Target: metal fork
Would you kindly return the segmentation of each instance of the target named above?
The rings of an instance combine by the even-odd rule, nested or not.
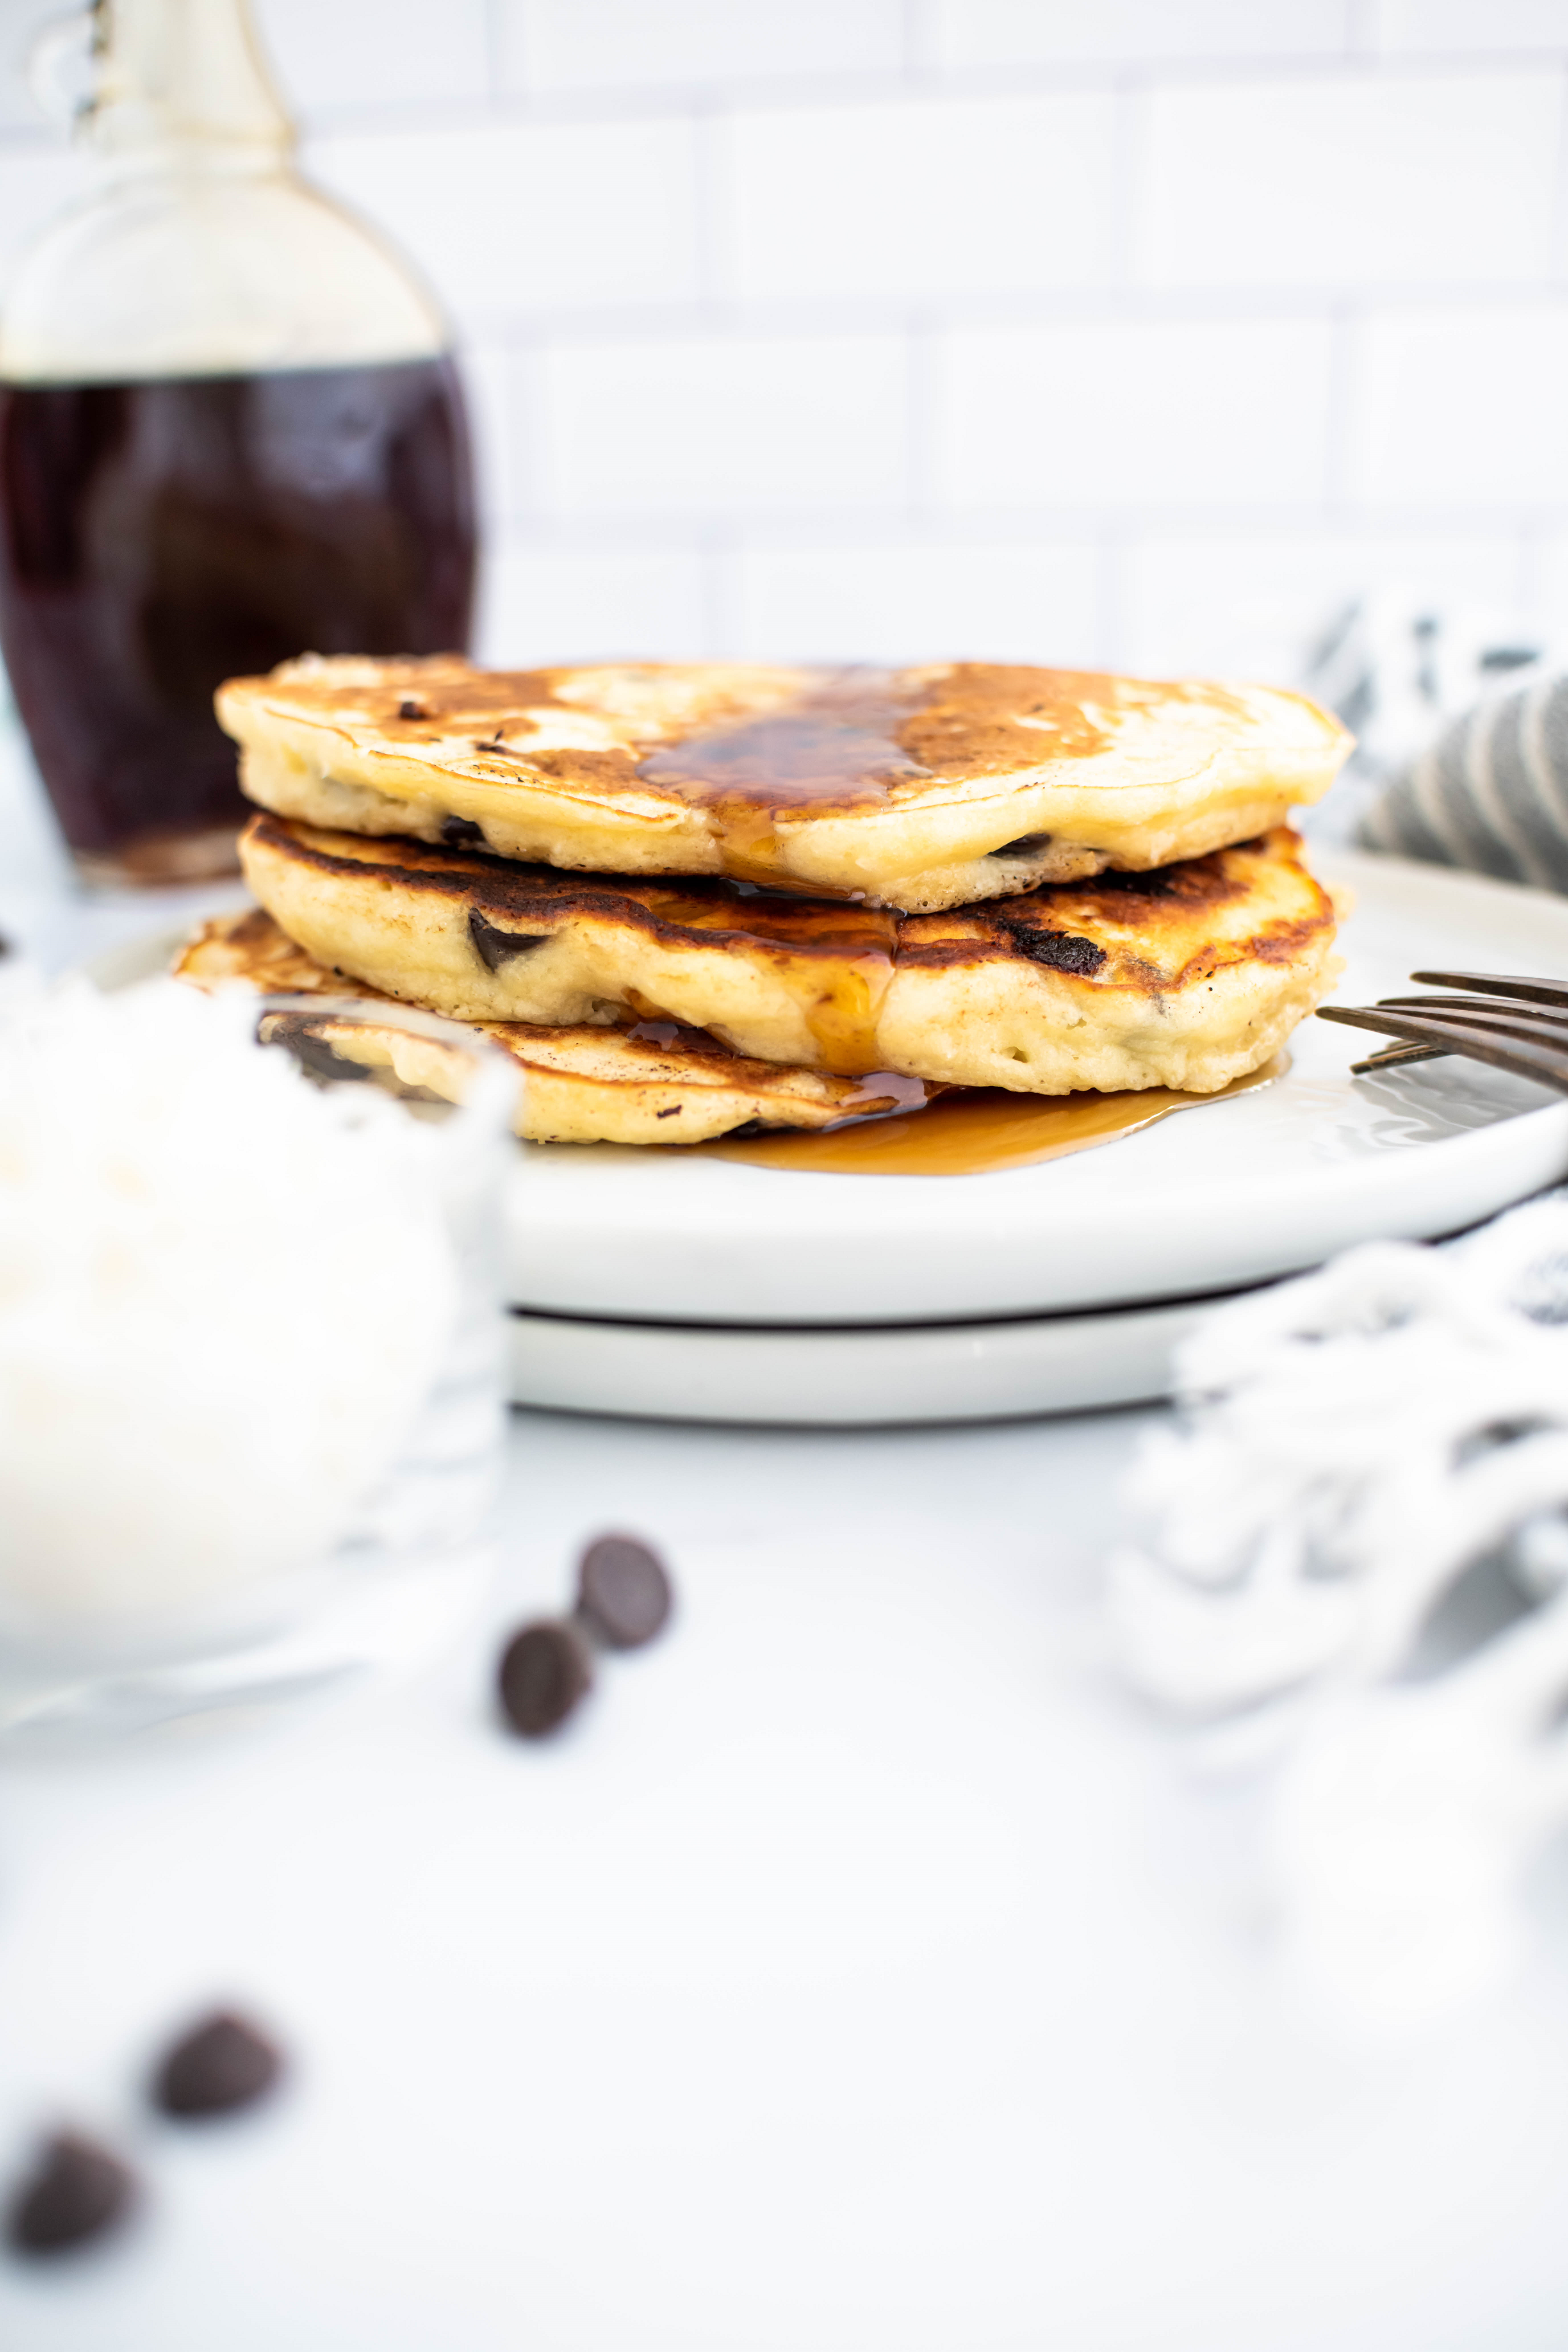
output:
[[[1411,973],[1411,980],[1461,993],[1389,997],[1368,1008],[1319,1007],[1319,1017],[1392,1036],[1399,1042],[1352,1066],[1359,1075],[1454,1054],[1489,1063],[1568,1093],[1568,984],[1543,978],[1469,972],[1424,971]]]

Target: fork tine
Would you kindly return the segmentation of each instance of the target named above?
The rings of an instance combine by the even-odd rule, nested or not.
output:
[[[1420,1014],[1421,1021],[1435,1021],[1445,1027],[1457,1020],[1460,1027],[1496,1030],[1506,1037],[1540,1037],[1544,1045],[1568,1039],[1568,1013],[1553,1013],[1542,1004],[1510,1004],[1500,997],[1384,997],[1376,1010]]]
[[[1568,1091],[1568,985],[1535,976],[1424,971],[1410,974],[1413,981],[1475,993],[1388,997],[1373,1008],[1320,1007],[1322,1017],[1376,1030],[1403,1041],[1352,1066],[1358,1075],[1451,1052],[1509,1068]]]
[[[1551,1031],[1568,1031],[1568,1008],[1560,1011],[1534,1000],[1510,999],[1500,996],[1474,996],[1452,994],[1408,994],[1390,996],[1378,1000],[1379,1004],[1426,1012],[1461,1013],[1489,1024],[1500,1020],[1521,1020]]]
[[[1449,1049],[1432,1045],[1394,1045],[1352,1066],[1353,1074],[1363,1074],[1445,1057]]]
[[[1519,998],[1536,1003],[1568,1007],[1568,984],[1540,977],[1520,977],[1488,973],[1426,971],[1410,973],[1411,980],[1425,984]]]
[[[1535,1006],[1515,1006],[1500,1000],[1483,1000],[1479,1003],[1439,998],[1388,1000],[1389,1008],[1416,1015],[1442,1028],[1456,1025],[1549,1044],[1568,1043],[1568,1017]]]
[[[1568,1037],[1559,1042],[1516,1036],[1507,1030],[1491,1029],[1399,1012],[1327,1005],[1317,1008],[1317,1017],[1394,1036],[1407,1043],[1428,1045],[1497,1066],[1568,1094]]]

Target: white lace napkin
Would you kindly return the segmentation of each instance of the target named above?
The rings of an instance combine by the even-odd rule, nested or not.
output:
[[[1148,1440],[1134,1478],[1148,1535],[1112,1562],[1112,1602],[1122,1654],[1137,1684],[1184,1725],[1204,1759],[1267,1771],[1268,1865],[1289,1971],[1315,2006],[1373,2027],[1421,2023],[1497,1983],[1521,1948],[1524,1874],[1542,1844],[1568,1818],[1568,1193],[1530,1203],[1453,1246],[1375,1243],[1347,1253],[1321,1271],[1218,1310],[1189,1342],[1178,1364],[1184,1416]]]

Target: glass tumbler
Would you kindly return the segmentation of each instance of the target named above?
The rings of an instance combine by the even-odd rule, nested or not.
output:
[[[415,1667],[459,1631],[481,1596],[491,1564],[505,1421],[499,1233],[521,1081],[515,1064],[475,1032],[397,1004],[310,996],[253,999],[244,1011],[258,1048],[289,1055],[313,1084],[338,1096],[350,1124],[380,1123],[398,1171],[412,1170],[424,1222],[415,1260],[376,1265],[374,1303],[362,1247],[351,1287],[333,1298],[324,1328],[342,1335],[344,1396],[353,1422],[353,1308],[374,1305],[366,1327],[397,1335],[404,1308],[431,1344],[414,1361],[391,1450],[373,1460],[333,1443],[331,1381],[323,1391],[321,1444],[300,1449],[296,1410],[294,1454],[274,1437],[255,1377],[242,1378],[247,1334],[220,1303],[205,1328],[199,1310],[180,1335],[204,1387],[187,1428],[163,1421],[152,1468],[138,1463],[133,1524],[151,1572],[71,1588],[69,1568],[51,1592],[47,1565],[0,1572],[0,1739],[52,1746],[142,1731],[189,1716],[246,1715],[382,1670]],[[268,1559],[268,1516],[292,1529],[321,1522],[323,1511],[334,1532],[313,1551]],[[173,1551],[196,1560],[195,1590],[158,1591],[160,1553],[145,1528],[165,1526]],[[262,1219],[254,1269],[269,1288],[307,1277],[268,1237]],[[212,1508],[212,1462],[233,1456],[237,1490]],[[196,1517],[220,1530],[211,1575],[190,1535]],[[241,1558],[225,1570],[221,1528],[239,1528]],[[357,1462],[356,1489],[333,1495],[330,1478]],[[261,1538],[247,1546],[243,1532],[254,1504]],[[105,1460],[117,1433],[103,1430]]]

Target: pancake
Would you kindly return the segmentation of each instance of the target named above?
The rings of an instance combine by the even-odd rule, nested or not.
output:
[[[586,877],[396,839],[374,840],[258,815],[240,842],[249,886],[280,927],[315,959],[392,997],[464,1019],[563,1025],[664,1019],[703,1030],[746,1056],[849,1076],[873,1073],[1042,1094],[1163,1087],[1212,1093],[1268,1060],[1336,977],[1333,910],[1288,830],[1146,875],[1107,875],[949,913],[913,917],[762,892],[722,881]]]
[[[868,1087],[811,1069],[795,1069],[739,1056],[710,1037],[668,1024],[641,1024],[631,1029],[477,1024],[513,1057],[525,1076],[517,1131],[531,1142],[610,1142],[637,1146],[694,1144],[753,1128],[824,1129],[849,1119],[919,1107],[931,1090],[896,1079]],[[253,910],[205,922],[182,950],[173,968],[175,977],[205,989],[239,984],[267,994],[324,995],[380,1001],[377,992],[323,968],[288,939],[264,910]],[[416,1059],[419,1067],[402,1071],[438,1094],[447,1093],[439,1050],[390,1030],[366,1040],[357,1024],[335,1028],[324,1015],[320,1040],[352,1059]]]
[[[230,679],[216,697],[219,719],[241,745],[241,780],[249,797],[276,814],[341,830],[474,845],[507,857],[588,873],[714,875],[916,912],[945,909],[1106,870],[1150,870],[1257,835],[1328,789],[1352,742],[1336,720],[1302,697],[1260,686],[1146,682],[1099,674],[969,662],[883,671],[708,664],[616,665],[486,672],[455,656],[387,660],[307,656],[260,677]]]

